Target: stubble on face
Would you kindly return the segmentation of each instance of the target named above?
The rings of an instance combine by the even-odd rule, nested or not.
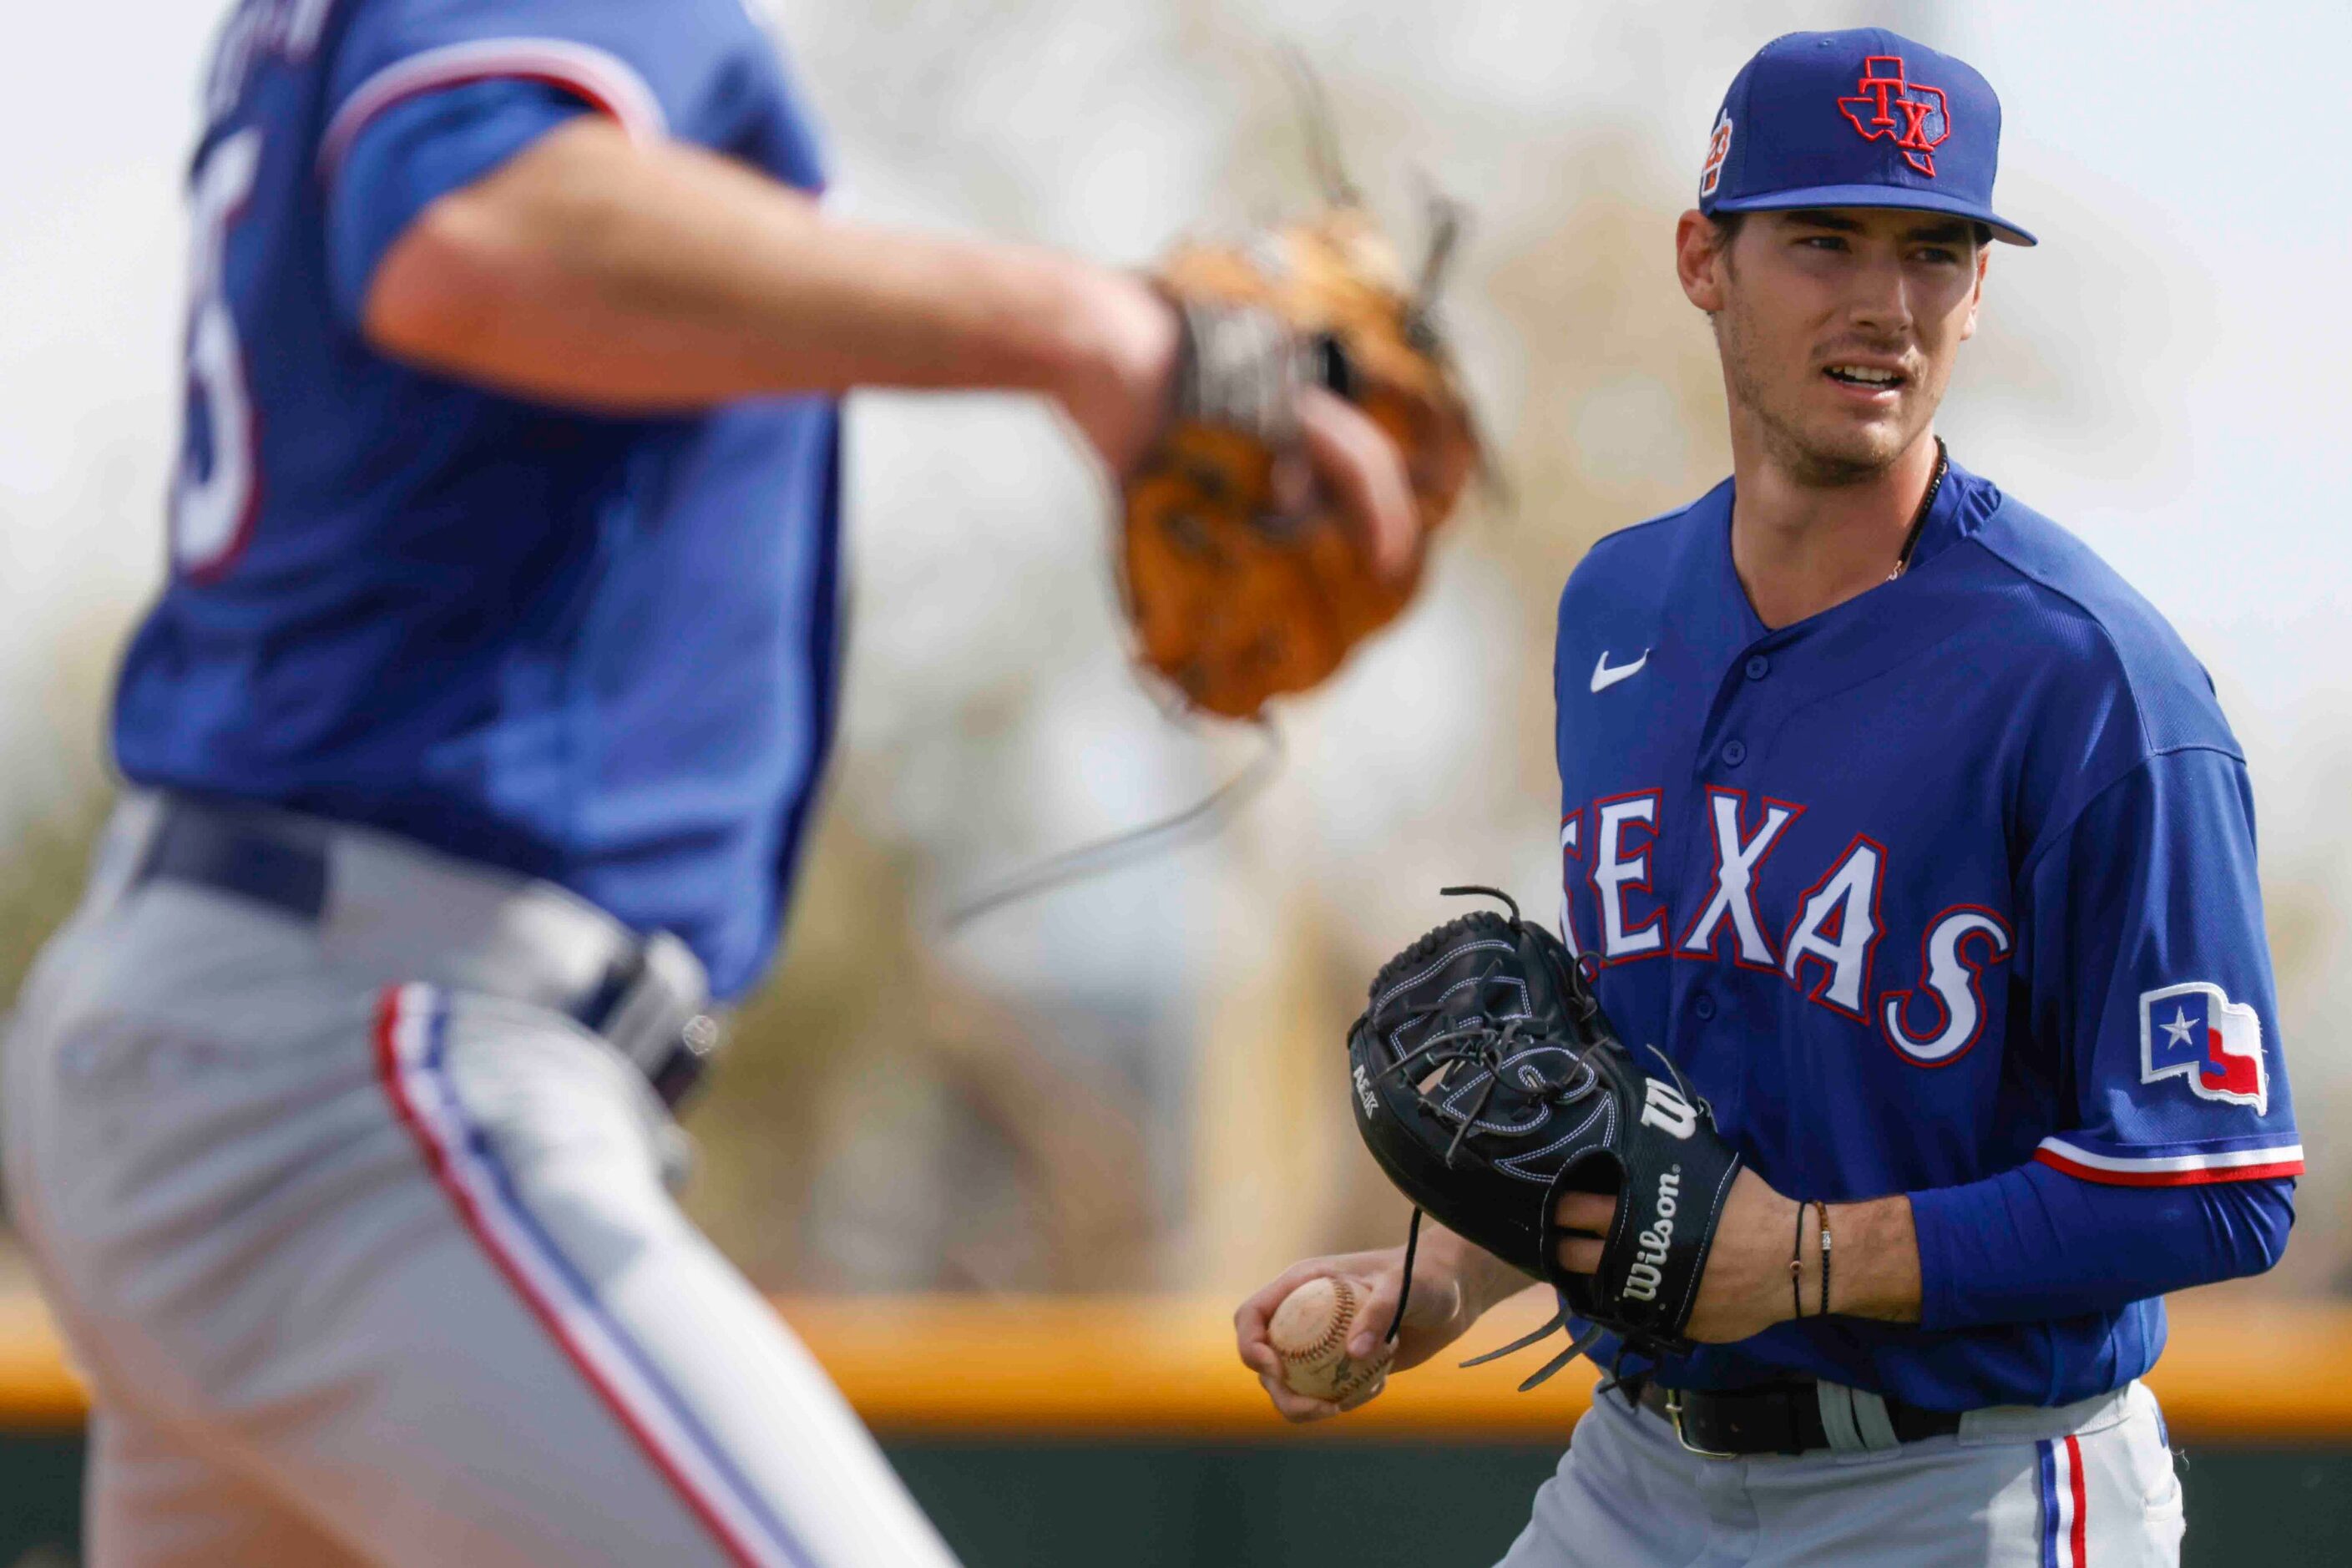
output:
[[[1759,225],[1733,237],[1726,252],[1726,302],[1710,319],[1734,406],[1762,441],[1768,459],[1802,486],[1831,489],[1866,483],[1886,471],[1928,429],[1948,384],[1954,344],[1923,342],[1921,326],[1940,335],[1942,322],[1920,322],[1911,329],[1892,331],[1852,324],[1826,334],[1773,295],[1769,266],[1742,270],[1736,253],[1749,234],[1765,239]],[[1864,419],[1820,413],[1817,383],[1824,366],[1846,353],[1899,357],[1908,376],[1897,405],[1885,416]]]
[[[1906,429],[1883,422],[1835,431],[1811,428],[1791,412],[1786,384],[1776,384],[1774,371],[1786,382],[1786,353],[1759,342],[1752,321],[1735,304],[1715,316],[1714,325],[1726,376],[1737,403],[1747,412],[1764,444],[1769,461],[1808,488],[1832,489],[1864,483],[1886,470],[1933,415],[1931,403]]]

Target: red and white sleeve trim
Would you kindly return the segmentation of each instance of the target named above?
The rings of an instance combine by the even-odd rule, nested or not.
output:
[[[606,51],[568,40],[517,37],[478,40],[428,49],[383,68],[356,88],[332,116],[321,139],[319,164],[322,174],[331,177],[366,123],[398,103],[429,92],[480,80],[514,79],[541,82],[572,92],[598,111],[611,117],[639,141],[656,141],[667,135],[667,117],[652,89],[630,65]]]
[[[2227,1152],[2141,1156],[2096,1153],[2055,1137],[2043,1139],[2033,1158],[2070,1175],[2102,1184],[2137,1186],[2185,1185],[2296,1175],[2304,1173],[2304,1152],[2299,1142]]]

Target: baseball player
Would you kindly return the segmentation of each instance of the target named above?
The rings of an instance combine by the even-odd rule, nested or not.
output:
[[[834,722],[838,625],[839,393],[854,384],[1028,389],[1054,401],[1114,474],[1145,452],[1199,369],[1174,310],[1142,281],[1037,250],[877,231],[825,215],[814,128],[774,45],[740,0],[246,0],[231,11],[207,69],[194,161],[184,444],[170,503],[171,578],[127,652],[112,731],[127,790],[80,906],[26,984],[5,1054],[5,1173],[15,1216],[93,1394],[88,1548],[100,1568],[225,1563],[923,1565],[950,1556],[808,1355],[669,1200],[673,1097],[711,1042],[707,1009],[752,985],[772,953]],[[1384,437],[1339,397],[1302,388],[1294,407],[1308,475],[1390,560],[1415,533],[1404,477]]]
[[[2000,108],[1969,65],[1886,31],[1784,37],[1738,72],[1716,119],[1693,210],[1676,226],[1678,281],[1712,324],[1725,373],[1734,475],[1688,508],[1604,538],[1575,570],[1560,602],[1556,662],[1565,938],[1626,1041],[1664,1052],[1743,1156],[1688,1319],[1692,1353],[1626,1360],[1617,1389],[1598,1398],[1506,1562],[1511,1568],[1978,1564],[2078,1568],[2178,1563],[2182,1502],[2158,1405],[2140,1381],[2164,1346],[2164,1292],[2266,1269],[2282,1252],[2302,1159],[2278,1037],[2245,764],[2205,673],[2161,616],[2069,533],[1947,456],[1934,418],[1982,298],[1990,241],[2034,242],[1991,206]],[[1447,1233],[1423,1234],[1396,1364],[1434,1356],[1527,1279]],[[1371,1355],[1396,1304],[1404,1258],[1380,1251],[1301,1263],[1239,1310],[1240,1352],[1293,1420],[1336,1411],[1283,1388],[1265,1336],[1267,1311],[1303,1279],[1339,1272],[1371,1282],[1352,1352]],[[1598,1270],[1616,1198],[1570,1193],[1555,1205],[1567,1273]]]

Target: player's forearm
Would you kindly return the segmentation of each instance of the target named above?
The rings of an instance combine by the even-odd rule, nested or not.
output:
[[[616,411],[682,411],[749,395],[841,391],[854,385],[1029,389],[1075,402],[1097,383],[1109,386],[1158,374],[1173,350],[1173,321],[1140,281],[1037,249],[875,229],[826,217],[809,198],[713,154],[682,144],[639,146],[603,120],[583,119],[550,133],[493,174],[432,205],[386,253],[367,293],[365,330],[389,353],[447,374],[549,400]]]
[[[1833,1314],[1901,1323],[1918,1322],[1921,1304],[1921,1271],[1914,1218],[1909,1198],[1900,1194],[1860,1203],[1828,1205],[1828,1229],[1832,1239],[1829,1253],[1829,1310]],[[1804,1303],[1809,1315],[1820,1300],[1820,1214],[1809,1207],[1805,1216],[1811,1230],[1807,1247],[1814,1289]]]
[[[1741,1171],[1726,1203],[1710,1245],[1702,1285],[1686,1329],[1691,1337],[1705,1342],[1734,1342],[1794,1318],[1813,1318],[1824,1313],[1821,1209],[1780,1194],[1751,1168]],[[1826,1310],[1829,1314],[1897,1322],[1918,1321],[1921,1298],[1919,1253],[1909,1199],[1896,1195],[1855,1203],[1830,1205]],[[1596,1237],[1610,1220],[1609,1199],[1595,1206],[1572,1196],[1563,1204],[1563,1222]],[[1598,1263],[1598,1241],[1573,1257]],[[1793,1288],[1790,1271],[1792,1251],[1800,1268]]]

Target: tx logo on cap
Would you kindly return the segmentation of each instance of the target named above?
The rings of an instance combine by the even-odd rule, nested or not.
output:
[[[1937,174],[1932,153],[1949,136],[1951,127],[1942,89],[1906,79],[1905,63],[1900,56],[1868,56],[1857,85],[1857,96],[1838,98],[1838,107],[1866,141],[1884,137],[1895,142],[1910,166],[1931,178]]]

